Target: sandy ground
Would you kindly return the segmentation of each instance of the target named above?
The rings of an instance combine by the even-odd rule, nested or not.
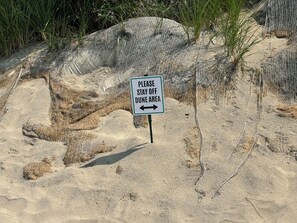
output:
[[[198,106],[199,121],[203,137],[202,159],[206,169],[204,176],[195,184],[199,175],[199,168],[193,165],[190,169],[187,164],[193,159],[187,151],[190,142],[195,142],[194,107],[166,97],[166,114],[153,116],[154,144],[149,143],[149,132],[147,128],[134,128],[132,114],[123,110],[118,110],[100,119],[99,127],[91,132],[108,145],[117,145],[116,149],[110,152],[100,154],[87,163],[64,166],[62,159],[66,151],[66,146],[62,143],[29,138],[23,135],[20,127],[28,121],[50,125],[48,110],[51,102],[48,88],[43,79],[33,80],[17,87],[9,99],[7,106],[8,110],[0,122],[0,223],[34,222],[89,223],[152,222],[167,223],[248,223],[266,222],[271,223],[295,223],[297,216],[297,177],[297,161],[288,152],[297,148],[297,124],[296,119],[279,116],[276,108],[280,103],[276,97],[271,94],[264,96],[262,112],[258,113],[255,93],[250,88],[249,77],[243,76],[238,78],[238,90],[230,94],[217,105],[211,100]],[[38,162],[46,157],[52,160],[52,173],[48,173],[36,180],[27,180],[23,178],[23,167],[30,162]],[[249,58],[248,62],[252,67],[258,62],[260,52],[265,55],[268,43],[261,49],[255,49],[255,56]],[[217,190],[239,167],[249,153],[250,155],[237,174],[221,188]],[[252,147],[255,134],[257,139]],[[241,137],[244,128],[245,136]]]

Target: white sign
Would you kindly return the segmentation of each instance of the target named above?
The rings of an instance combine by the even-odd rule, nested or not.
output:
[[[132,104],[133,114],[136,115],[144,115],[164,113],[164,99],[163,84],[163,80],[162,76],[146,76],[144,77],[135,77],[130,79],[130,87]]]

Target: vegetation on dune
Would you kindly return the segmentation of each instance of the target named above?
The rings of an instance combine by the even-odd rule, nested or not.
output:
[[[219,33],[223,35],[224,44],[227,49],[227,56],[231,58],[233,64],[236,66],[241,62],[243,62],[243,58],[246,53],[249,52],[250,48],[255,45],[259,41],[254,35],[252,28],[252,23],[250,19],[242,12],[245,2],[244,0],[226,0],[224,5],[226,12],[221,18],[219,24]]]
[[[188,40],[191,41],[190,33],[192,32],[194,36],[192,40],[196,40],[199,39],[200,33],[204,27],[204,29],[210,28],[212,24],[216,24],[218,19],[221,15],[223,8],[223,2],[219,0],[189,0],[185,1],[181,1],[177,4],[178,8],[178,13],[177,17],[183,25],[185,31],[187,36]]]
[[[112,0],[50,0],[0,0],[0,55],[5,56],[9,56],[14,52],[26,46],[31,42],[42,41],[46,42],[50,50],[54,50],[62,48],[69,44],[72,39],[82,40],[82,37],[86,34],[112,26],[130,18],[148,15],[155,16],[163,16],[168,6],[164,3],[156,0],[151,1],[143,0]]]
[[[128,19],[143,16],[156,16],[175,20],[183,24],[184,29],[189,41],[198,40],[202,30],[206,30],[217,26],[217,35],[223,37],[224,42],[228,49],[228,56],[233,57],[234,63],[238,63],[249,49],[256,42],[249,39],[250,24],[247,18],[240,16],[242,9],[247,6],[251,6],[260,0],[185,0],[181,1],[163,0],[65,0],[0,0],[0,55],[7,56],[32,42],[41,41],[46,42],[50,51],[62,48],[70,44],[71,40],[76,39],[81,42],[86,34],[109,27],[118,23],[122,23]],[[156,32],[162,24],[162,18],[156,26]]]

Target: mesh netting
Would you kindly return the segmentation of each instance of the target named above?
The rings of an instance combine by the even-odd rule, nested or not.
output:
[[[269,0],[268,3],[268,7],[266,17],[266,22],[265,26],[268,31],[282,30],[286,30],[291,35],[288,47],[277,53],[273,55],[271,50],[272,56],[267,59],[262,66],[263,76],[267,84],[269,89],[281,96],[283,100],[287,102],[292,101],[296,101],[297,97],[297,50],[296,43],[297,23],[296,25],[297,17],[296,13],[297,7],[297,1],[293,0]]]
[[[188,92],[191,87],[191,83],[197,61],[204,66],[208,65],[210,60],[214,61],[214,56],[221,49],[204,50],[209,40],[204,34],[201,38],[201,44],[189,44],[182,25],[171,20],[165,19],[144,17],[128,21],[124,24],[120,24],[103,31],[95,33],[89,36],[84,45],[68,55],[62,55],[64,61],[60,70],[60,74],[67,74],[83,76],[88,76],[88,86],[93,85],[103,92],[108,92],[108,90],[118,86],[126,88],[130,77],[149,75],[162,75],[167,89],[173,89],[177,95],[181,96]],[[209,84],[209,79],[205,73],[197,78],[198,83],[205,86]]]
[[[268,31],[281,30],[288,30],[296,34],[297,30],[297,23],[296,25],[297,18],[296,14],[297,8],[297,1],[295,0],[269,0],[268,3],[266,22],[266,26]]]
[[[220,91],[218,87],[224,82],[231,82],[232,66],[225,53],[225,48],[220,44],[213,44],[210,40],[210,34],[206,32],[202,32],[198,41],[194,42],[189,42],[182,25],[172,20],[152,17],[141,17],[112,27],[106,30],[92,34],[86,38],[84,45],[66,55],[62,55],[63,62],[59,74],[68,74],[78,76],[86,76],[86,86],[91,87],[104,94],[108,94],[115,89],[118,92],[126,91],[129,87],[128,82],[130,77],[134,77],[148,75],[161,75],[163,76],[166,89],[170,95],[179,100],[189,100],[189,94],[192,94],[192,82],[196,70],[196,84],[205,90],[212,88],[214,95],[219,95]]]
[[[288,102],[297,100],[297,48],[291,48],[283,50],[267,60],[263,65],[263,76],[269,89],[281,96],[284,101]]]

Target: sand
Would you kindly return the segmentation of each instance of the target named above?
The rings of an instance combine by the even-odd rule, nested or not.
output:
[[[101,118],[97,128],[87,131],[97,136],[97,140],[111,146],[117,146],[111,151],[97,155],[91,160],[84,163],[76,163],[66,167],[62,161],[67,148],[64,142],[55,142],[27,137],[22,134],[22,127],[26,122],[50,125],[50,116],[49,112],[51,104],[50,92],[44,79],[31,80],[18,86],[8,100],[6,113],[0,122],[0,222],[7,223],[26,222],[97,223],[167,222],[174,223],[237,223],[241,222],[294,223],[297,218],[297,177],[297,162],[294,156],[297,152],[297,122],[295,118],[282,115],[277,108],[282,105],[279,99],[271,93],[267,93],[263,99],[262,110],[257,109],[257,92],[248,75],[239,75],[237,89],[222,98],[218,106],[212,98],[198,105],[198,114],[201,132],[203,137],[202,160],[205,167],[205,175],[197,182],[200,173],[196,152],[197,131],[195,124],[193,106],[183,103],[171,98],[165,99],[166,113],[161,115],[153,115],[153,125],[154,143],[150,144],[148,127],[134,128],[132,114],[124,110],[116,110]],[[35,180],[28,180],[23,177],[23,169],[28,163],[39,162],[46,158],[50,161],[51,169]],[[259,63],[259,57],[266,57],[266,50],[271,40],[254,49],[254,56],[249,57],[248,64],[252,67]],[[275,46],[281,46],[284,42],[273,39]],[[239,173],[227,182],[226,181],[237,169]]]

